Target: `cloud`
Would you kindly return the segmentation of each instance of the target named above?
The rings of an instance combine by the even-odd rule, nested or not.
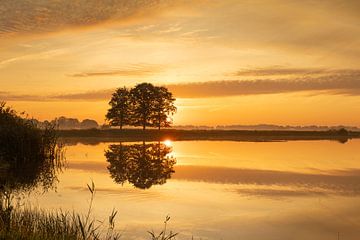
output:
[[[261,74],[267,77],[273,77],[276,79],[261,78],[257,78],[250,80],[230,80],[186,83],[165,85],[173,93],[176,98],[198,98],[221,97],[248,95],[268,94],[291,93],[305,91],[311,91],[315,94],[335,94],[360,96],[360,70],[354,69],[331,70],[321,69],[259,69],[243,71],[242,75],[257,75]],[[42,96],[26,94],[27,95],[19,95],[8,93],[0,93],[0,99],[8,101],[61,101],[66,100],[89,101],[103,101],[108,100],[115,89],[104,89],[100,90],[76,93],[71,93],[57,94]],[[110,71],[103,71],[76,73],[70,76],[75,77],[108,76],[114,75],[124,76],[130,73],[134,76],[149,75],[161,70],[163,66],[155,66],[145,65],[142,67],[127,68]],[[295,74],[295,76],[277,76],[275,75],[288,75]]]
[[[67,53],[68,51],[67,49],[63,48],[61,49],[57,49],[49,50],[31,54],[20,55],[20,56],[10,58],[0,61],[0,68],[2,68],[9,64],[22,61],[28,61],[44,59],[48,59],[62,55]]]
[[[92,91],[81,93],[70,94],[66,94],[50,96],[47,98],[50,100],[88,100],[92,101],[103,100],[109,100],[111,95],[114,91],[114,89],[105,89],[107,90]]]
[[[163,67],[159,65],[139,64],[137,65],[133,65],[126,67],[118,69],[106,70],[94,71],[90,71],[78,73],[76,73],[68,75],[68,76],[73,77],[86,77],[107,76],[127,76],[125,77],[132,76],[147,76],[152,75],[158,73],[162,71]]]
[[[95,91],[90,91],[81,93],[59,94],[49,95],[45,95],[41,96],[41,95],[19,94],[13,94],[9,92],[0,92],[0,100],[5,101],[33,101],[37,102],[60,101],[72,100],[85,101],[97,101],[101,100],[101,101],[109,99],[114,90],[115,89],[107,89],[103,90]]]
[[[0,92],[0,101],[41,101],[39,102],[45,101],[49,101],[50,99],[44,96],[33,95],[25,94],[13,94],[9,92]]]
[[[68,28],[85,27],[107,22],[122,22],[131,21],[137,18],[140,18],[145,15],[150,15],[175,4],[173,1],[165,0],[104,0],[100,1],[96,0],[49,0],[45,1],[39,0],[2,0],[0,7],[0,35],[23,33],[34,33],[51,32]]]
[[[343,72],[346,70],[342,70],[332,71],[327,69],[315,68],[291,68],[279,66],[275,66],[271,67],[261,68],[249,69],[245,69],[237,71],[232,74],[234,76],[264,76],[285,75],[307,75],[322,74],[339,73]]]
[[[185,98],[219,97],[242,95],[271,94],[305,91],[325,91],[330,94],[341,94],[360,95],[360,70],[322,70],[300,69],[275,69],[271,70],[265,69],[260,70],[256,70],[237,72],[238,76],[262,75],[276,77],[275,79],[259,78],[251,80],[236,80],[218,81],[200,82],[168,85],[167,87],[173,92],[175,96]],[[277,77],[274,75],[287,75],[294,74],[299,75],[304,74],[304,76],[288,77]],[[323,74],[321,77],[314,74]]]

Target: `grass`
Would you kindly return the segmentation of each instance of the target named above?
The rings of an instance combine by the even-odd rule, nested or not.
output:
[[[115,240],[120,238],[120,234],[114,231],[115,225],[115,218],[117,213],[114,209],[108,219],[107,223],[96,220],[91,214],[93,202],[95,195],[95,186],[93,182],[88,188],[91,196],[87,214],[83,215],[73,212],[65,212],[60,210],[53,212],[47,212],[40,209],[30,208],[21,209],[20,207],[15,207],[10,203],[9,196],[2,194],[0,212],[3,212],[0,216],[0,239],[6,239],[13,240],[17,239],[42,240],[56,240],[60,239],[79,240],[94,240],[98,239],[111,240]]]
[[[97,221],[92,215],[92,207],[95,195],[95,186],[93,182],[88,187],[91,197],[87,213],[82,215],[74,212],[65,212],[60,210],[53,212],[47,212],[40,209],[30,208],[21,209],[20,207],[14,207],[11,203],[9,196],[0,195],[1,199],[0,216],[0,239],[3,240],[84,240],[116,240],[121,239],[121,234],[115,230],[115,219],[118,211],[113,210],[107,221]],[[175,240],[177,234],[167,230],[167,224],[171,217],[167,216],[164,222],[164,229],[158,234],[152,231],[148,231],[150,240]]]
[[[170,219],[170,216],[166,216],[166,218],[164,222],[164,229],[158,234],[157,234],[153,231],[148,231],[151,237],[151,240],[170,240],[175,238],[178,234],[179,233],[173,233],[171,230],[168,234],[167,231],[167,224]]]

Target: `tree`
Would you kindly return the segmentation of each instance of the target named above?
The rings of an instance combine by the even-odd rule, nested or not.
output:
[[[131,124],[134,126],[142,126],[144,131],[147,126],[153,126],[152,121],[151,123],[153,112],[154,106],[155,88],[152,84],[148,83],[142,83],[137,85],[130,91],[132,115],[131,118]]]
[[[124,87],[122,88],[118,88],[113,94],[111,99],[109,103],[110,107],[106,115],[106,119],[110,121],[109,122],[110,126],[119,126],[121,130],[123,126],[126,125],[130,124],[130,98],[129,91]]]
[[[160,130],[163,127],[169,127],[172,122],[170,115],[173,115],[177,110],[174,104],[175,100],[171,92],[170,93],[166,87],[156,87],[149,83],[142,83],[137,85],[129,91],[125,87],[117,89],[113,95],[109,104],[111,106],[105,118],[109,120],[109,126],[120,126],[121,130],[123,125],[142,126],[144,131],[148,127],[156,127]]]
[[[153,126],[156,126],[160,130],[161,127],[169,127],[172,122],[172,120],[169,116],[169,115],[173,115],[176,111],[177,109],[174,104],[175,100],[176,100],[173,96],[171,92],[169,92],[167,88],[163,87],[155,87],[155,91],[153,105],[152,120]]]
[[[97,128],[99,127],[98,123],[94,120],[90,119],[84,119],[80,124],[80,129],[86,129]]]

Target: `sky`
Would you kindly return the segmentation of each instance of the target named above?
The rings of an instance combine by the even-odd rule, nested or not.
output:
[[[210,0],[0,0],[0,101],[5,101],[11,106],[41,120],[64,116],[82,119],[91,118],[103,124],[111,93],[118,87],[132,87],[139,83],[146,82],[168,87],[174,94],[178,110],[174,118],[174,125],[276,124],[281,125],[345,125],[360,126],[360,14],[360,3],[356,1],[330,1],[232,0],[217,1]]]

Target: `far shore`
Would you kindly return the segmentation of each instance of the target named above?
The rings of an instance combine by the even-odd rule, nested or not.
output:
[[[166,129],[159,130],[149,129],[144,131],[140,129],[108,129],[104,130],[96,129],[90,129],[88,130],[59,130],[59,136],[65,140],[65,142],[84,142],[90,144],[95,144],[101,142],[126,142],[149,141],[162,141],[166,140],[177,141],[203,140],[218,141],[234,141],[257,142],[286,141],[315,140],[332,140],[344,143],[353,138],[360,138],[360,132],[356,132],[343,130],[315,131],[292,131],[270,130],[188,130]]]

